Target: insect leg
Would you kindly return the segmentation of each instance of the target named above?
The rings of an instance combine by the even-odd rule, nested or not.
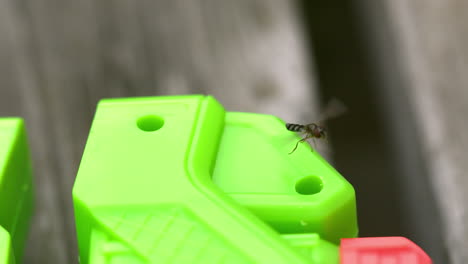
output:
[[[310,138],[313,138],[313,136],[307,136],[303,138],[297,142],[294,148],[289,154],[292,154],[297,148],[299,144],[300,143],[305,141]]]

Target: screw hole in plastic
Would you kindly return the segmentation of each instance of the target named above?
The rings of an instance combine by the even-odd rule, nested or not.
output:
[[[296,182],[295,189],[297,193],[304,195],[311,195],[319,193],[322,190],[323,186],[323,182],[321,178],[317,176],[307,176],[300,179]]]
[[[161,117],[154,115],[148,115],[138,118],[137,123],[138,128],[144,131],[148,132],[152,132],[158,130],[164,125],[164,121]]]

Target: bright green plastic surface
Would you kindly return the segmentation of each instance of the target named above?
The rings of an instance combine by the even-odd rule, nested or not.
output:
[[[317,154],[304,144],[293,155],[287,155],[299,137],[286,130],[282,121],[274,117],[265,115],[226,112],[214,98],[207,96],[174,96],[170,97],[135,98],[103,100],[99,103],[75,183],[73,194],[81,263],[105,264],[162,263],[338,263],[338,240],[343,237],[356,237],[357,231],[354,191],[351,185]]]
[[[3,264],[13,264],[15,263],[13,254],[11,246],[11,239],[10,235],[4,228],[0,226],[0,263]]]
[[[339,250],[338,246],[320,238],[318,234],[314,233],[314,234],[303,233],[305,234],[300,234],[282,235],[282,237],[292,244],[294,248],[309,259],[309,263],[335,264],[339,264]]]
[[[23,121],[18,118],[0,118],[0,263],[14,263],[15,258],[18,263],[21,263],[23,253],[23,249],[26,238],[32,211],[33,198],[32,187],[31,168],[25,131]]]

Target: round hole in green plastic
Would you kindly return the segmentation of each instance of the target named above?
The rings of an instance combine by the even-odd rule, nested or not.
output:
[[[321,178],[317,176],[307,176],[300,179],[296,182],[295,188],[297,193],[304,195],[310,195],[319,193],[322,189],[323,187],[323,183]]]
[[[159,129],[163,126],[164,122],[164,121],[161,117],[154,115],[147,115],[139,118],[138,117],[137,124],[138,128],[144,131],[149,132],[155,131]]]

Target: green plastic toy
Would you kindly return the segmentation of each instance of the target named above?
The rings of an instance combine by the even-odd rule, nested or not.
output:
[[[16,118],[0,118],[0,222],[0,264],[9,264],[22,263],[23,250],[27,234],[33,206],[32,178],[31,166],[28,148],[24,126],[22,119]]]
[[[227,112],[212,96],[176,96],[103,100],[99,103],[74,186],[73,195],[81,264],[199,263],[338,263],[338,244],[340,238],[358,236],[354,188],[322,158],[306,144],[301,144],[293,154],[288,155],[298,138],[296,134],[285,129],[284,122],[273,116],[257,114]]]
[[[5,264],[14,264],[15,262],[13,253],[13,249],[11,247],[11,239],[10,235],[4,228],[0,226],[0,263]]]

